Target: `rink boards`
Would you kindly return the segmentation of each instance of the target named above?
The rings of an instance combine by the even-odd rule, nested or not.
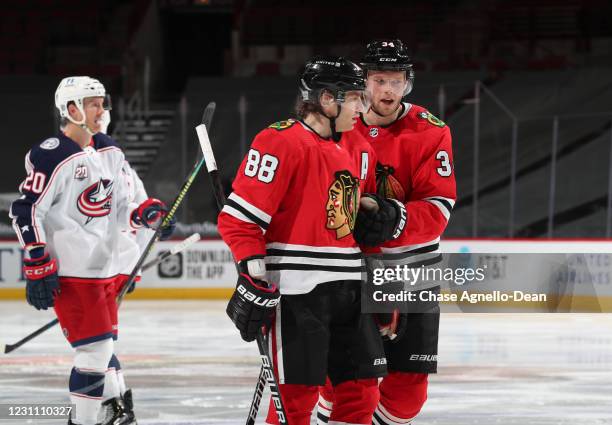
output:
[[[492,263],[506,261],[505,267],[515,270],[525,270],[519,279],[513,274],[515,280],[523,280],[533,276],[547,272],[542,264],[534,257],[525,264],[519,264],[527,261],[514,258],[509,262],[504,253],[584,253],[590,261],[590,271],[598,278],[589,285],[576,286],[573,301],[578,304],[581,311],[612,311],[612,240],[512,240],[455,239],[441,241],[442,252],[483,253],[492,253],[489,259]],[[137,290],[128,299],[218,299],[229,298],[236,281],[236,271],[230,251],[221,240],[204,240],[144,272]],[[1,241],[0,246],[0,299],[24,299],[24,280],[21,271],[22,250],[17,241]],[[149,259],[170,249],[176,242],[157,242]],[[511,291],[513,282],[504,283],[504,288]],[[525,303],[526,308],[538,308],[537,304]]]

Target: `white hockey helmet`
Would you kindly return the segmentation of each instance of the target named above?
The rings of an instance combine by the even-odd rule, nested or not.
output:
[[[83,108],[83,99],[91,97],[102,97],[106,98],[106,92],[102,83],[96,79],[85,76],[65,77],[60,83],[55,93],[55,105],[60,114],[60,117],[65,118],[77,125],[83,126],[85,123],[85,114]],[[68,112],[68,103],[73,102],[84,118],[79,122],[75,121]]]

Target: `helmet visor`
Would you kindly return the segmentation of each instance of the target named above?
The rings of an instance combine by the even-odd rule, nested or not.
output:
[[[397,96],[402,97],[411,90],[411,81],[406,79],[404,72],[370,72],[367,79],[367,88],[372,92],[383,92],[392,93]],[[393,74],[403,74],[402,78]]]
[[[357,112],[363,113],[367,112],[370,107],[371,103],[371,93],[367,90],[362,91],[348,91],[345,95],[343,105],[344,106],[348,107]]]
[[[112,109],[112,103],[110,94],[106,94],[104,98],[103,105],[104,110],[109,111],[113,110]]]

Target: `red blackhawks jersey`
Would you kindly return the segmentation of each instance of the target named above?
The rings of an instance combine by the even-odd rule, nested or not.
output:
[[[375,160],[372,148],[359,132],[354,131],[343,133],[339,143],[321,137],[301,121],[288,120],[273,124],[256,136],[236,175],[231,193],[218,219],[218,229],[237,261],[256,255],[265,255],[268,281],[278,284],[282,294],[307,293],[320,283],[341,280],[360,280],[363,269],[362,254],[352,235],[361,193],[375,191]]]
[[[384,254],[397,254],[398,258],[438,252],[440,237],[447,224],[456,199],[456,191],[450,130],[444,123],[420,106],[402,103],[403,112],[397,120],[386,126],[367,125],[362,119],[357,124],[355,130],[359,131],[370,143],[375,151],[377,159],[377,188],[380,195],[389,198],[394,198],[405,203],[409,221],[400,237],[383,245],[382,250]]]

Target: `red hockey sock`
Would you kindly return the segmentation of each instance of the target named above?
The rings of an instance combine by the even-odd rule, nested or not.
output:
[[[317,407],[317,424],[322,425],[328,423],[331,413],[333,406],[335,400],[333,387],[329,378],[326,378],[326,382],[324,386],[319,387],[319,399]]]
[[[391,372],[380,382],[380,401],[376,409],[374,416],[374,423],[378,425],[390,425],[409,424],[413,418],[417,416],[424,404],[427,398],[428,375],[420,373],[396,372]]]
[[[372,424],[372,416],[379,399],[378,381],[376,378],[347,381],[335,386],[333,392],[335,399],[332,412],[329,420],[329,424],[337,422],[349,425],[358,424]]]
[[[292,425],[309,425],[312,412],[317,402],[319,386],[313,386],[290,384],[280,384],[280,391],[283,403],[288,419],[288,423]],[[270,400],[270,405],[265,423],[275,425],[279,424],[278,418],[272,400]]]

